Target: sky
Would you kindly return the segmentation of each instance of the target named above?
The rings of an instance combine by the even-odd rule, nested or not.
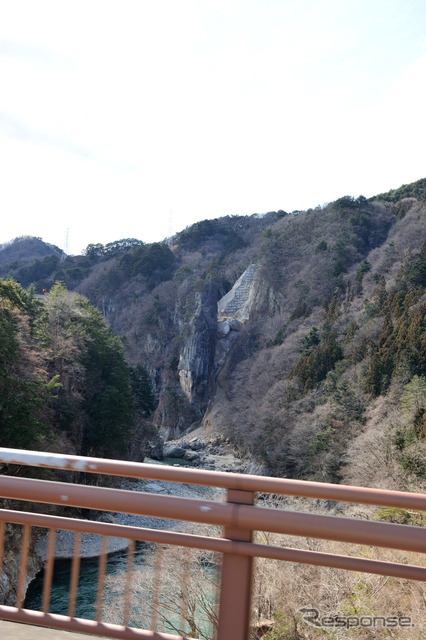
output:
[[[106,243],[123,238],[136,238],[147,242],[159,241],[195,222],[207,218],[309,208],[348,195],[368,197],[426,177],[426,2],[420,0],[36,0],[0,0],[0,244],[22,235],[35,235],[73,254],[80,254],[89,243]]]

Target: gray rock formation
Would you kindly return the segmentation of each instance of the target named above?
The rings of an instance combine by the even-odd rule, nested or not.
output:
[[[189,444],[190,448],[194,451],[199,451],[205,448],[206,447],[206,443],[204,441],[200,440],[197,438],[192,438]]]
[[[177,458],[183,458],[185,454],[186,450],[182,447],[173,442],[169,442],[164,445],[163,452],[164,457]]]
[[[187,449],[184,455],[184,459],[188,461],[193,462],[197,460],[199,460],[200,456],[196,451],[188,450]]]
[[[163,450],[164,444],[164,440],[159,434],[151,439],[148,443],[147,450],[147,455],[151,458],[159,461],[163,460],[164,455]]]
[[[233,318],[233,319],[229,321],[229,324],[230,330],[237,331],[237,332],[241,330],[242,326],[242,324],[235,318]]]
[[[191,404],[200,409],[200,416],[206,406],[213,368],[216,340],[217,318],[217,288],[209,285],[199,296],[197,307],[189,328],[189,332],[180,355],[178,368],[180,384],[182,390]]]
[[[18,583],[19,563],[17,560],[21,552],[22,532],[17,530],[19,525],[12,525],[8,524],[6,527],[5,545],[4,549],[2,573],[0,581],[0,604],[11,606],[16,606],[16,588]],[[31,535],[28,553],[27,569],[23,587],[24,594],[29,584],[37,574],[41,567],[41,562],[39,557],[35,551],[36,541],[36,535],[33,530]]]
[[[223,320],[218,322],[217,329],[217,334],[218,338],[225,338],[229,333],[231,329],[230,324],[227,320]]]

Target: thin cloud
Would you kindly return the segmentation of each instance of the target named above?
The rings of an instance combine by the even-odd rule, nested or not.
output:
[[[54,52],[40,47],[25,43],[3,39],[0,38],[0,56],[30,61],[35,64],[40,64],[51,67],[58,66],[62,68],[65,66],[69,67],[72,66],[70,60],[56,51]]]
[[[33,129],[9,114],[0,111],[0,131],[7,137],[19,140],[27,143],[49,147],[62,151],[69,154],[76,155],[90,161],[98,161],[101,159],[94,152],[84,147],[71,143],[68,141],[52,135],[47,132],[40,131]]]
[[[48,132],[34,129],[8,113],[0,111],[0,134],[10,139],[18,140],[28,144],[37,145],[49,148],[65,153],[69,155],[76,156],[89,162],[101,164],[109,168],[125,173],[135,171],[137,168],[135,164],[114,159],[105,159],[87,147],[75,144],[63,138],[53,135]]]

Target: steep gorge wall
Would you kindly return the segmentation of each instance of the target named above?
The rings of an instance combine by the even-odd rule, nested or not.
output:
[[[210,284],[198,297],[196,310],[189,326],[188,333],[179,357],[178,373],[181,388],[190,404],[196,407],[200,415],[206,407],[212,382],[212,374],[216,341],[217,317],[217,302],[218,294],[217,287]]]
[[[197,293],[195,300],[195,309],[190,319],[185,325],[180,318],[182,337],[182,345],[179,352],[178,367],[178,377],[180,390],[184,396],[187,407],[186,414],[183,408],[175,426],[160,424],[165,438],[176,437],[189,428],[196,426],[202,420],[215,392],[217,376],[233,346],[243,325],[249,318],[260,292],[264,290],[258,277],[258,267],[254,264],[249,266],[226,295],[220,298],[217,285],[211,283],[205,286],[201,292]],[[156,414],[162,420],[163,402],[160,398],[160,409]]]

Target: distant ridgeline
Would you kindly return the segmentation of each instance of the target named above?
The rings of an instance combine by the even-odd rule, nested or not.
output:
[[[394,203],[406,198],[415,198],[419,201],[426,202],[426,178],[418,180],[419,181],[407,185],[403,185],[397,189],[378,195],[375,199],[381,200]]]
[[[28,236],[22,236],[4,244],[0,245],[0,275],[9,275],[11,265],[18,268],[22,267],[23,263],[32,263],[36,260],[51,256],[55,256],[59,260],[65,258],[66,254],[60,249],[54,245],[45,242],[40,238]],[[3,267],[10,265],[6,269]]]

